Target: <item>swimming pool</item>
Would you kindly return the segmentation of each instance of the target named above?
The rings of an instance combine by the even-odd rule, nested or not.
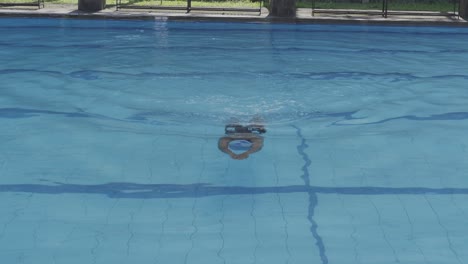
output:
[[[0,123],[0,259],[2,263],[288,263],[468,263],[468,226],[468,177],[467,149],[468,111],[468,28],[209,23],[193,22],[31,19],[0,19]],[[244,124],[254,117],[263,118],[266,128],[263,149],[244,160],[235,160],[218,150],[218,139],[224,135],[224,127],[234,117]]]

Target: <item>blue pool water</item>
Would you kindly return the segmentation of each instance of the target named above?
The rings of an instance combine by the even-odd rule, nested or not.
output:
[[[181,23],[161,21],[98,21],[42,19],[0,19],[0,263],[201,263],[269,263],[305,264],[390,263],[468,263],[468,152],[468,29],[461,28],[209,23]],[[262,150],[243,160],[234,160],[217,148],[218,140],[224,133],[224,125],[234,118],[244,123],[255,117],[263,118],[267,129]]]

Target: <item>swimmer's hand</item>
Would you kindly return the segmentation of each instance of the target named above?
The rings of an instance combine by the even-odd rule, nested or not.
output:
[[[249,157],[249,153],[245,152],[244,153],[231,155],[232,158],[237,160],[241,160],[245,159]]]

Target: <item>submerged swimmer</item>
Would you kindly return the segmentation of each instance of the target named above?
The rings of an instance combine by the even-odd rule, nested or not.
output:
[[[240,160],[248,158],[250,154],[260,151],[263,146],[263,142],[264,140],[261,134],[266,133],[266,130],[262,124],[254,124],[259,121],[254,119],[250,122],[255,122],[251,124],[244,126],[237,123],[232,123],[225,126],[225,136],[220,138],[218,142],[218,148],[223,152],[227,154],[234,159]],[[234,153],[236,152],[240,154]]]

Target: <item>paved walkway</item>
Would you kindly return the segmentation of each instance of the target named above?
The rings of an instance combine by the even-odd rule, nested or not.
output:
[[[220,12],[215,13],[211,13],[196,11],[191,12],[162,10],[157,11],[123,10],[118,11],[113,7],[98,12],[90,13],[83,12],[78,10],[76,5],[54,5],[48,4],[45,8],[39,9],[24,9],[0,8],[0,17],[11,16],[53,17],[92,18],[133,19],[145,19],[184,20],[244,21],[251,22],[278,22],[301,23],[336,23],[381,24],[429,24],[464,26],[468,26],[467,21],[457,16],[434,16],[434,13],[428,12],[424,15],[406,14],[397,12],[393,12],[389,14],[388,18],[384,18],[380,15],[376,14],[349,14],[349,10],[342,10],[341,14],[321,13],[315,13],[313,16],[310,8],[298,8],[296,18],[278,18],[269,16],[267,8],[263,8],[261,14],[255,13],[248,14],[244,13],[235,14],[229,13],[224,14]]]

